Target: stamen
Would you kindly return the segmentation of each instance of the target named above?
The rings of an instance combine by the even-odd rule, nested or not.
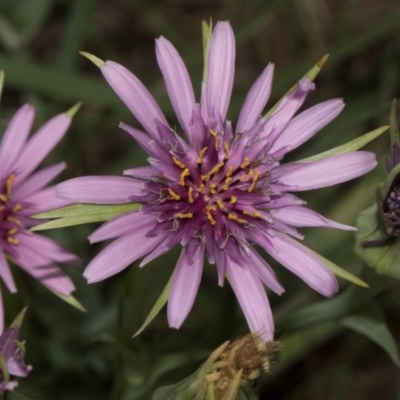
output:
[[[11,174],[7,180],[6,183],[6,188],[7,198],[9,199],[11,196],[11,188],[13,183],[15,179],[15,175],[13,174]]]
[[[247,223],[247,221],[243,219],[239,218],[235,215],[231,213],[228,214],[228,219],[235,221],[239,223],[243,224]]]
[[[227,177],[225,180],[225,182],[222,188],[224,190],[228,190],[230,182],[232,181],[232,177]]]
[[[193,203],[194,201],[192,193],[193,193],[193,187],[189,187],[188,194],[188,201],[189,203]]]
[[[204,156],[205,154],[208,149],[208,147],[203,147],[205,148],[202,148],[199,154],[199,156],[197,160],[197,163],[200,164],[203,162]]]
[[[215,150],[219,151],[218,150],[219,146],[219,140],[218,135],[216,131],[212,129],[209,130],[210,134],[214,137],[215,145]]]
[[[22,226],[22,223],[16,218],[12,216],[8,216],[6,219],[6,220],[14,223],[19,226]]]
[[[216,206],[214,205],[208,205],[205,207],[207,211],[216,211]]]
[[[252,176],[254,172],[251,168],[248,173],[240,177],[239,180],[240,182],[244,182],[245,181],[251,177],[252,177]]]
[[[18,232],[18,228],[13,228],[7,231],[8,236],[9,235],[13,235],[17,233]]]
[[[206,212],[206,213],[208,220],[209,221],[211,225],[215,225],[216,223],[215,219],[213,217],[209,211]]]
[[[244,169],[245,168],[250,164],[250,159],[247,157],[245,157],[244,160],[240,166],[240,168]]]
[[[222,200],[218,199],[216,202],[220,209],[223,211],[225,210],[225,206]]]
[[[185,164],[184,164],[179,160],[175,157],[172,157],[172,159],[175,165],[177,165],[179,168],[184,169],[186,168]]]
[[[234,167],[232,164],[228,169],[227,173],[226,174],[227,177],[231,177],[233,173],[235,168]]]
[[[229,159],[229,144],[225,141],[224,140],[223,147],[224,145],[225,157],[227,159]]]
[[[13,212],[11,213],[15,213],[21,210],[22,210],[23,207],[22,206],[19,202],[17,205],[15,205],[11,211]]]
[[[207,175],[210,176],[216,173],[223,168],[224,164],[224,162],[222,161],[213,168],[212,169]]]
[[[185,186],[185,177],[190,176],[190,173],[188,168],[185,168],[182,172],[180,178],[180,184],[181,186]]]
[[[211,194],[215,194],[216,193],[216,189],[218,185],[217,183],[213,183],[210,185],[211,189],[210,190]]]
[[[205,187],[204,183],[203,185],[202,183],[199,188],[196,190],[200,193],[202,193],[204,191]]]
[[[248,189],[248,191],[249,193],[253,191],[257,181],[259,175],[259,171],[260,170],[256,169],[255,172],[251,186]]]
[[[256,212],[245,210],[243,210],[243,214],[246,215],[257,218],[260,218],[262,216],[260,212]]]
[[[5,203],[9,200],[8,199],[5,195],[1,194],[0,195],[0,200],[4,203]]]
[[[0,212],[5,209],[5,206],[1,206],[0,204]]]
[[[189,219],[193,218],[193,214],[191,213],[181,213],[177,215],[179,217],[177,218],[184,219]]]
[[[229,203],[230,204],[235,204],[237,201],[237,196],[231,196]]]
[[[11,237],[7,237],[7,242],[14,245],[18,245],[19,244],[19,240],[15,238]]]
[[[181,198],[181,196],[180,196],[173,191],[172,189],[168,188],[169,195],[170,195],[173,200],[180,200]]]

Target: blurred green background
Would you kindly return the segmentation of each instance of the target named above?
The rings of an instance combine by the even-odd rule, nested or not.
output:
[[[129,136],[117,128],[120,120],[137,127],[137,122],[104,81],[98,69],[77,52],[83,50],[123,64],[141,79],[155,96],[173,126],[176,122],[155,58],[154,38],[163,35],[174,43],[187,64],[198,97],[202,72],[201,20],[230,20],[235,32],[237,45],[235,86],[228,116],[235,122],[247,90],[268,62],[275,62],[276,72],[270,107],[313,65],[327,52],[330,58],[317,79],[317,90],[308,97],[304,108],[334,97],[344,97],[347,106],[339,117],[305,145],[289,155],[287,161],[293,161],[336,146],[387,123],[392,99],[400,96],[400,3],[396,0],[158,0],[13,0],[0,2],[0,65],[6,76],[0,112],[0,131],[4,129],[17,108],[28,101],[37,108],[36,127],[56,113],[64,111],[81,99],[83,105],[64,140],[46,160],[46,164],[66,160],[69,167],[60,179],[84,175],[115,174],[146,162],[146,156]],[[13,269],[20,293],[11,296],[3,286],[8,322],[27,304],[29,308],[22,335],[27,341],[27,362],[35,366],[28,378],[20,381],[19,393],[33,400],[149,399],[157,386],[174,383],[190,374],[214,348],[227,339],[235,339],[249,330],[228,283],[223,289],[218,287],[214,267],[207,266],[193,311],[179,332],[169,329],[163,311],[139,338],[131,339],[162,290],[176,262],[177,250],[141,270],[134,266],[107,281],[88,286],[82,277],[83,267],[64,267],[77,285],[76,296],[89,311],[84,314],[65,304],[21,271]],[[384,313],[381,325],[373,327],[370,334],[379,336],[389,328],[398,344],[400,340],[400,284],[377,277],[372,270],[365,268],[353,252],[354,236],[351,232],[307,229],[305,242],[313,249],[369,282],[373,289],[354,288],[342,280],[340,294],[333,300],[322,299],[298,279],[274,264],[275,269],[286,290],[284,296],[269,295],[277,325],[276,338],[285,344],[271,374],[259,381],[260,400],[337,400],[400,399],[399,371],[388,355],[396,359],[395,348],[383,349],[355,331],[351,314],[365,307],[378,307]],[[389,135],[383,135],[367,147],[378,155],[380,166],[364,178],[334,187],[307,193],[302,196],[316,210],[343,223],[354,224],[357,213],[374,202],[375,187],[384,179],[383,154],[388,151]],[[89,246],[86,236],[95,228],[93,224],[46,232],[80,255],[84,266],[104,245]]]

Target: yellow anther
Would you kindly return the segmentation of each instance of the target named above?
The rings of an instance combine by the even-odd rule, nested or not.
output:
[[[194,202],[193,195],[193,187],[189,187],[188,194],[188,201],[189,203],[193,203]]]
[[[203,147],[205,148],[202,148],[199,154],[199,156],[197,160],[197,163],[200,164],[203,162],[204,156],[205,154],[208,149],[208,147]]]
[[[185,168],[182,172],[180,176],[180,185],[183,186],[185,185],[185,177],[190,176],[190,173],[188,168]]]
[[[243,214],[246,215],[257,218],[259,218],[263,215],[259,212],[255,212],[246,210],[243,210]]]
[[[225,180],[224,184],[222,188],[224,190],[228,190],[230,182],[232,181],[232,177],[227,177]]]
[[[209,221],[211,225],[215,225],[216,223],[215,219],[213,217],[209,211],[206,212],[206,213],[208,221]]]
[[[16,218],[11,216],[8,216],[6,219],[6,220],[14,223],[19,226],[22,226],[21,222]]]
[[[247,180],[252,177],[252,176],[254,172],[251,168],[248,173],[240,177],[239,180],[241,182],[243,182]]]
[[[256,168],[255,172],[251,185],[248,189],[248,192],[252,192],[253,191],[255,186],[258,179],[259,174],[259,170],[257,169]]]
[[[212,183],[210,186],[210,190],[211,194],[215,194],[216,193],[216,189],[218,185],[217,183]]]
[[[179,168],[184,169],[186,168],[185,164],[184,164],[179,160],[175,157],[172,157],[172,159],[175,165],[177,165]]]
[[[240,166],[240,168],[244,169],[245,168],[250,164],[250,159],[247,157],[245,157],[244,160]]]
[[[217,209],[215,205],[208,205],[205,207],[207,211],[216,211],[216,209]]]
[[[210,176],[216,173],[222,168],[223,168],[224,164],[223,160],[222,162],[221,162],[212,168],[212,170],[207,174]]]
[[[216,202],[219,207],[221,210],[225,210],[225,206],[222,200],[218,199]]]
[[[184,219],[189,219],[193,218],[193,214],[191,213],[181,213],[177,215],[179,217],[177,218]]]
[[[5,206],[0,206],[0,212],[5,209]]]
[[[227,159],[229,159],[229,144],[225,141],[224,140],[223,147],[224,145],[225,157]]]
[[[212,129],[210,129],[209,133],[213,136],[215,143],[215,150],[218,150],[219,146],[219,140],[218,135],[216,131]]]
[[[200,194],[201,193],[204,191],[205,187],[204,183],[203,185],[202,183],[197,190]]]
[[[8,236],[9,235],[13,235],[17,233],[18,232],[18,228],[13,228],[7,231]]]
[[[19,244],[19,240],[15,238],[11,237],[7,237],[7,242],[13,245],[17,245]]]
[[[243,224],[247,223],[247,221],[238,217],[235,215],[231,213],[228,214],[228,219],[235,221],[239,223]]]
[[[235,204],[237,201],[237,196],[231,196],[229,203],[230,204]]]
[[[4,203],[5,203],[9,200],[8,199],[5,195],[1,194],[0,195],[0,200]]]
[[[13,174],[11,174],[7,180],[6,183],[6,190],[7,198],[10,198],[11,196],[11,188],[13,183],[15,179],[15,175]]]
[[[180,196],[173,191],[172,189],[168,188],[168,190],[170,197],[174,200],[180,200],[181,198],[181,196]]]
[[[12,212],[15,213],[21,210],[23,209],[21,208],[23,208],[21,204],[18,203],[18,204],[13,207]]]
[[[227,177],[231,177],[233,173],[235,168],[234,167],[232,164],[228,169],[227,173],[226,174]]]

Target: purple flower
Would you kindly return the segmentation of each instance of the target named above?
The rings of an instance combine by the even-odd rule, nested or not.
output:
[[[33,367],[25,365],[23,357],[24,357],[24,343],[18,342],[20,329],[18,326],[14,326],[5,330],[0,337],[0,394],[7,390],[12,390],[19,384],[15,381],[9,381],[9,374],[20,377],[26,377]]]
[[[7,259],[8,258],[47,287],[52,290],[63,295],[69,295],[74,289],[73,283],[61,270],[55,263],[79,263],[79,259],[73,254],[65,249],[49,238],[32,233],[29,229],[39,224],[38,220],[32,219],[32,215],[71,204],[56,197],[54,187],[44,187],[65,168],[65,163],[61,163],[45,168],[38,172],[32,173],[64,135],[72,119],[66,114],[59,114],[47,122],[28,140],[28,136],[33,122],[35,111],[31,105],[24,105],[16,113],[9,124],[0,144],[0,276],[11,293],[17,292]],[[0,311],[0,331],[3,331],[3,308],[1,302]]]
[[[145,255],[140,267],[180,244],[183,248],[175,270],[168,302],[168,318],[170,326],[179,328],[190,311],[197,293],[202,273],[204,254],[217,269],[221,286],[227,276],[242,308],[251,330],[263,333],[264,340],[273,340],[274,325],[268,300],[262,283],[279,295],[284,291],[271,268],[252,247],[253,242],[260,245],[273,257],[317,291],[326,296],[333,296],[338,289],[337,281],[328,266],[313,252],[292,238],[304,238],[294,227],[320,226],[350,230],[354,228],[334,222],[305,207],[305,202],[290,193],[333,185],[355,178],[371,170],[376,164],[374,154],[367,152],[355,152],[329,157],[318,161],[280,165],[280,161],[286,153],[298,147],[337,116],[344,106],[339,98],[316,105],[294,117],[309,92],[314,90],[314,84],[308,79],[300,80],[295,90],[285,97],[273,114],[267,118],[260,117],[270,94],[273,75],[273,64],[268,65],[249,91],[235,128],[226,119],[234,78],[235,44],[233,32],[228,22],[218,22],[212,35],[209,50],[207,78],[203,84],[200,104],[196,103],[189,75],[181,58],[171,43],[161,36],[156,42],[156,54],[174,110],[189,142],[182,140],[170,126],[153,98],[141,82],[125,68],[114,62],[98,63],[105,78],[143,127],[147,133],[124,124],[120,124],[150,156],[149,166],[130,169],[123,173],[130,177],[83,177],[70,180],[58,186],[57,191],[61,198],[81,203],[111,204],[137,202],[142,204],[141,210],[123,214],[105,223],[88,238],[92,243],[110,239],[117,239],[91,261],[84,274],[90,283],[110,277]]]

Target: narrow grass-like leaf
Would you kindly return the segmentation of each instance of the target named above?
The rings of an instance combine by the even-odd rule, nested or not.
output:
[[[203,82],[207,82],[207,79],[208,59],[210,42],[212,34],[212,23],[211,19],[209,24],[207,24],[207,22],[203,20],[202,22],[202,26],[203,48],[204,65],[203,70]]]
[[[87,312],[87,311],[83,306],[75,297],[71,295],[67,296],[68,295],[63,295],[51,289],[49,289],[49,290],[61,299],[70,305],[83,312]]]
[[[20,328],[23,322],[23,320],[27,310],[27,307],[24,307],[19,313],[13,321],[10,326],[11,327],[18,327]]]
[[[2,70],[0,70],[0,99],[1,101],[1,97],[4,83],[4,71]]]
[[[343,326],[347,327],[369,338],[385,350],[392,360],[395,365],[400,368],[400,362],[398,349],[395,340],[386,323],[383,311],[376,302],[371,302],[360,310],[342,319],[340,322]]]
[[[361,136],[347,143],[329,150],[307,158],[297,161],[298,162],[312,162],[336,155],[343,154],[351,152],[356,151],[364,146],[376,138],[389,129],[389,126],[384,126]]]
[[[391,142],[392,146],[395,142],[396,143],[400,145],[400,138],[398,125],[397,120],[397,104],[395,99],[394,99],[392,104],[390,116],[390,132]]]

